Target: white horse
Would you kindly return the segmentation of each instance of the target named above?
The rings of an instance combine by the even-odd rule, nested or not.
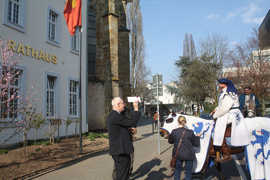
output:
[[[261,179],[270,180],[270,137],[270,118],[260,117],[256,117],[252,118],[246,118],[244,119],[246,127],[247,127],[250,141],[249,145],[244,147],[247,152],[247,162],[249,166],[250,174],[252,179]],[[211,140],[213,129],[215,124],[213,120],[208,120],[197,117],[179,114],[176,114],[176,116],[168,116],[164,123],[163,127],[160,128],[161,135],[162,135],[166,138],[172,131],[174,129],[178,127],[178,123],[177,120],[179,116],[184,116],[187,120],[186,127],[193,130],[195,134],[201,133],[200,148],[195,149],[196,153],[196,159],[194,162],[194,167],[193,172],[198,173],[204,170],[207,160],[209,153],[211,157],[210,149],[211,145]],[[231,153],[237,153],[241,151],[241,148],[237,147],[229,147]],[[229,146],[230,142],[230,138],[225,138],[226,142]]]

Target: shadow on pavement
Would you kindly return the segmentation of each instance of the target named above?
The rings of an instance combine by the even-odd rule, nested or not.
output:
[[[219,173],[217,169],[213,165],[212,167],[207,169],[205,176],[205,177],[215,177],[219,179],[222,179],[221,175],[225,177],[222,178],[225,178],[227,180],[231,179],[235,179],[239,177],[240,176],[238,171],[233,160],[230,160],[230,161],[222,163],[221,166],[221,173]],[[208,179],[210,178],[206,178]]]
[[[140,136],[147,137],[154,135],[152,134],[154,133],[145,133],[147,134],[143,134]]]
[[[134,180],[144,176],[150,172],[153,167],[154,168],[155,166],[159,166],[161,164],[161,160],[157,158],[151,160],[147,162],[146,162],[139,167],[133,174],[132,172],[131,179],[132,180]],[[148,174],[150,175],[152,173]]]
[[[163,150],[160,154],[163,154],[164,153],[173,147],[173,145],[170,145],[170,146]]]
[[[161,168],[157,171],[153,171],[150,173],[148,175],[145,180],[164,180],[166,178],[172,177],[167,175],[163,172],[166,172],[167,170],[167,168],[163,168],[165,167]]]
[[[62,169],[73,165],[90,158],[96,156],[107,154],[109,152],[108,148],[105,148],[104,150],[84,155],[82,157],[66,162],[62,163],[55,167],[51,167],[39,170],[21,177],[17,179],[31,179],[36,178],[49,173],[54,171]]]

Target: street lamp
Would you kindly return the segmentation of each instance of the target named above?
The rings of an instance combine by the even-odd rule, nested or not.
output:
[[[158,137],[158,154],[160,154],[160,121],[159,104],[159,96],[162,96],[163,94],[163,85],[162,76],[161,74],[157,74],[153,76],[152,90],[153,96],[156,96],[156,100],[158,116],[157,122],[158,120],[158,135],[157,133]]]

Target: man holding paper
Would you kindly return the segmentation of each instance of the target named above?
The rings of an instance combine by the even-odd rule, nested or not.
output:
[[[115,177],[112,178],[115,180],[128,180],[130,175],[131,159],[131,155],[134,151],[132,140],[132,136],[130,133],[130,127],[136,127],[140,115],[138,111],[138,102],[133,102],[133,110],[131,113],[131,118],[129,118],[122,113],[125,109],[125,105],[123,101],[120,97],[115,97],[112,101],[112,112],[108,115],[107,120],[107,126],[109,134],[109,152],[112,157],[114,161],[115,173]]]

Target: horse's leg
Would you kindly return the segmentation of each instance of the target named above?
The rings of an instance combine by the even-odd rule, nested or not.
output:
[[[219,179],[224,180],[225,180],[225,177],[222,172],[221,163],[217,162],[215,162],[215,166],[218,172],[219,178]]]
[[[225,139],[225,137],[222,145],[221,150],[223,156],[221,161],[224,162],[224,161],[228,161],[232,159],[231,156],[230,149],[227,144]]]

